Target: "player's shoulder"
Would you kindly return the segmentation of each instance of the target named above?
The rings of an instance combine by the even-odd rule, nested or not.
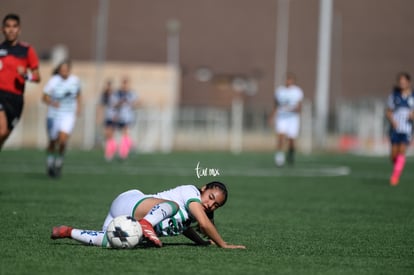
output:
[[[192,185],[182,185],[177,187],[181,192],[188,195],[200,196],[200,191],[196,186]]]
[[[73,74],[70,74],[68,79],[72,82],[80,82],[80,78],[77,76]]]
[[[34,50],[33,46],[27,42],[23,41],[19,41],[17,44],[17,46],[23,48],[27,49],[31,49]]]
[[[30,47],[31,45],[27,42],[23,41],[19,41],[18,44],[19,45],[25,47]]]
[[[281,85],[277,87],[276,88],[274,92],[274,95],[277,96],[284,93],[286,91],[286,87],[282,85]]]
[[[296,91],[299,92],[303,92],[301,87],[297,85],[293,85],[292,84],[291,89]]]
[[[52,83],[56,83],[62,80],[63,79],[59,76],[61,75],[55,74],[53,74],[49,79],[49,81],[47,82]]]

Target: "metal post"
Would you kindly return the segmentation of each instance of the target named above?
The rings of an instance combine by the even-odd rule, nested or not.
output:
[[[170,73],[171,77],[171,99],[173,102],[163,110],[163,113],[161,121],[162,125],[161,130],[162,131],[161,138],[161,150],[166,153],[170,152],[172,150],[174,137],[176,109],[178,97],[178,89],[180,81],[179,76],[180,78],[180,27],[180,23],[177,19],[172,19],[167,22],[166,26],[167,30],[167,63],[173,71]]]
[[[315,132],[315,139],[317,147],[322,148],[325,142],[327,131],[329,96],[330,74],[331,44],[332,15],[333,11],[333,0],[320,0],[319,30],[318,45],[317,77],[316,82],[315,105],[316,109]]]
[[[241,153],[242,152],[243,144],[243,139],[242,141],[243,133],[243,111],[244,107],[243,100],[241,92],[236,92],[239,93],[233,96],[231,112],[232,128],[231,149],[232,153],[237,154]]]
[[[107,32],[108,19],[109,7],[109,0],[99,0],[97,23],[96,31],[97,31],[96,35],[95,54],[95,58],[97,65],[101,65],[105,61],[106,55]]]
[[[99,90],[103,81],[103,66],[106,59],[107,37],[108,20],[109,10],[109,0],[99,0],[98,13],[96,24],[95,64],[95,81],[93,89],[96,91]],[[84,122],[91,123],[93,124],[89,125],[91,133],[89,133],[93,138],[92,143],[88,142],[83,145],[89,148],[93,147],[96,140],[98,140],[97,133],[97,127],[100,127],[96,120],[92,121],[89,119]]]
[[[283,84],[285,75],[287,70],[288,54],[288,48],[289,26],[289,12],[290,0],[278,0],[277,9],[276,37],[275,64],[275,88]]]

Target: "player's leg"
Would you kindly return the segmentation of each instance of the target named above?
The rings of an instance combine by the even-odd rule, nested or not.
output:
[[[55,160],[55,173],[58,178],[61,174],[61,171],[63,166],[64,160],[64,155],[66,151],[67,143],[67,142],[69,138],[69,134],[65,132],[61,131],[58,133],[57,144],[57,154]]]
[[[79,229],[68,226],[63,225],[61,226],[53,227],[52,232],[51,238],[53,239],[70,238],[87,245],[92,245],[102,247],[111,247],[107,239],[105,231],[99,231]]]
[[[10,94],[6,92],[0,91],[0,152],[5,142],[8,138],[19,120],[23,110],[23,97]]]
[[[288,138],[288,147],[286,160],[289,165],[293,165],[294,163],[295,145],[295,138]]]
[[[55,170],[56,176],[60,176],[64,161],[64,155],[66,151],[67,145],[69,138],[74,126],[75,122],[75,116],[71,114],[72,115],[66,115],[61,117],[59,121],[58,129],[59,129],[57,140],[57,155],[55,161]]]
[[[59,226],[53,228],[51,237],[52,239],[67,238],[73,239],[85,244],[105,247],[109,246],[105,233],[108,225],[115,217],[123,215],[133,215],[135,219],[139,220],[145,237],[157,246],[161,247],[162,243],[158,238],[153,228],[158,223],[165,219],[175,215],[178,210],[178,205],[171,201],[148,197],[138,190],[131,190],[121,194],[112,202],[110,210],[105,220],[102,231],[97,231],[78,229],[67,226]]]
[[[275,160],[275,164],[278,166],[283,166],[285,163],[286,159],[284,150],[285,146],[286,139],[286,135],[282,133],[278,133],[276,136],[277,141],[275,142],[277,143],[276,147]]]
[[[299,115],[292,117],[289,120],[287,132],[288,139],[287,160],[288,164],[293,165],[294,161],[294,155],[296,150],[296,146],[295,141],[299,134],[299,125],[300,127]]]
[[[406,155],[406,149],[407,147],[405,142],[403,142],[398,144],[392,145],[396,147],[395,150],[397,152],[394,163],[393,170],[390,180],[390,184],[394,186],[398,185],[400,177],[404,168],[406,160],[405,153]]]
[[[128,157],[130,150],[132,146],[132,141],[129,135],[128,125],[126,124],[124,124],[121,130],[122,131],[122,135],[119,148],[119,155],[121,159],[125,159]]]
[[[0,102],[0,150],[1,150],[5,142],[9,136],[10,135],[10,131],[8,127],[8,123],[7,116],[5,110],[2,109],[2,106]]]
[[[276,165],[279,166],[283,166],[285,163],[285,155],[284,151],[286,139],[286,130],[287,126],[286,119],[278,117],[276,117],[275,122],[276,142],[276,152],[274,156],[274,160]]]
[[[398,144],[392,144],[391,146],[390,159],[393,164],[394,164],[399,153],[399,148]]]
[[[144,236],[158,247],[162,247],[162,244],[154,230],[153,227],[162,221],[175,215],[178,211],[178,205],[174,202],[156,198],[146,196],[138,190],[131,190],[121,194],[112,202],[111,207],[102,229],[105,231],[110,221],[115,217],[122,215],[129,215],[138,220],[142,228]]]
[[[50,177],[54,177],[55,175],[55,168],[56,144],[56,140],[58,135],[58,131],[56,127],[55,119],[51,117],[48,117],[46,122],[47,134],[49,140],[47,148],[47,154],[46,161],[47,173]]]
[[[162,246],[162,242],[158,239],[157,235],[154,230],[154,226],[155,226],[164,220],[173,216],[178,212],[179,208],[175,202],[161,199],[153,198],[148,198],[140,202],[136,207],[134,211],[134,216],[139,222],[142,228],[143,234],[147,239],[160,248]]]
[[[119,195],[115,198],[111,204],[111,206],[103,225],[101,231],[87,230],[75,228],[68,226],[64,226],[64,225],[53,228],[51,238],[54,239],[66,238],[70,238],[87,245],[91,245],[103,247],[108,247],[110,246],[106,237],[106,231],[109,224],[114,218],[123,215],[132,215],[133,212],[136,205],[146,198],[142,192],[138,190],[129,190]]]
[[[107,120],[105,123],[105,159],[108,161],[112,160],[117,150],[117,144],[115,139],[114,138],[114,133],[115,129],[114,128],[115,126],[113,121]]]

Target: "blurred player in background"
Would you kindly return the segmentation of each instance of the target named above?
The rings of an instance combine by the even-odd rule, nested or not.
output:
[[[105,123],[106,133],[105,152],[105,157],[108,161],[112,160],[117,151],[121,159],[126,159],[128,156],[132,147],[132,141],[129,135],[129,127],[134,122],[135,116],[134,110],[138,105],[138,97],[130,88],[129,78],[124,77],[121,82],[121,88],[111,93],[106,100]],[[120,129],[122,134],[119,145],[117,143],[115,139],[115,130]]]
[[[21,29],[19,16],[15,14],[7,14],[2,21],[2,29],[4,37],[4,41],[0,45],[0,151],[4,143],[18,122],[22,113],[24,104],[24,97],[25,81],[40,82],[40,76],[38,68],[39,64],[38,58],[34,49],[30,45],[18,41]]]
[[[116,217],[123,215],[128,215],[138,220],[141,225],[144,237],[146,238],[157,247],[162,247],[162,243],[158,237],[165,236],[176,236],[182,234],[184,235],[199,245],[207,245],[211,242],[203,240],[191,227],[191,222],[197,222],[201,231],[211,239],[213,243],[223,248],[237,249],[238,248],[246,248],[241,245],[232,245],[225,242],[220,235],[212,221],[213,212],[221,207],[226,203],[228,194],[227,188],[223,183],[215,181],[207,184],[199,189],[192,185],[184,185],[152,195],[146,195],[136,189],[127,191],[119,195],[112,203],[108,214],[105,220],[101,231],[93,231],[77,229],[67,226],[59,226],[52,229],[51,239],[71,238],[86,244],[104,247],[110,247],[105,232],[110,222]]]
[[[54,72],[52,77],[47,83],[44,89],[43,102],[48,106],[47,121],[47,130],[49,141],[47,151],[47,171],[49,176],[54,177],[60,176],[63,163],[63,159],[68,140],[75,124],[76,117],[80,112],[80,82],[77,76],[71,74],[71,65],[69,61],[64,61],[58,65]]]
[[[300,122],[300,115],[303,97],[303,92],[301,88],[295,85],[296,78],[293,73],[287,73],[285,85],[277,88],[274,94],[275,106],[274,110],[270,118],[271,124],[274,124],[277,139],[276,144],[275,162],[277,166],[284,166],[286,159],[289,164],[293,164],[294,160],[295,146],[295,140],[299,134]],[[287,157],[285,157],[285,149],[287,142]]]
[[[393,171],[390,180],[390,184],[394,186],[398,184],[400,177],[405,165],[406,158],[405,156],[407,148],[410,143],[413,130],[412,128],[414,117],[414,96],[411,84],[411,76],[407,73],[400,73],[397,78],[398,85],[393,90],[388,99],[386,114],[387,119],[390,123],[390,129],[389,133],[391,145],[391,159],[393,163]]]
[[[112,96],[113,92],[113,87],[112,80],[107,80],[101,95],[100,102],[100,106],[102,107],[103,111],[104,137],[105,135],[105,157],[107,160],[111,160],[117,149],[117,145],[113,137],[114,133],[114,128],[116,112],[114,107],[115,103],[115,97]]]

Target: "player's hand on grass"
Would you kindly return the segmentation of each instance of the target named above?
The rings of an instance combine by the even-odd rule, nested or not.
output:
[[[221,248],[232,249],[245,249],[247,248],[243,245],[238,245],[227,244]]]

